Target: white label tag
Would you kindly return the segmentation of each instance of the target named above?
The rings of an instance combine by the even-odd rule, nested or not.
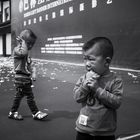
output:
[[[87,125],[88,116],[82,115],[80,115],[79,120],[79,124],[81,124],[85,126]]]

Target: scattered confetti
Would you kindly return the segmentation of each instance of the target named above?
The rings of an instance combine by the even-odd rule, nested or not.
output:
[[[75,83],[79,78],[81,74],[81,76],[85,73],[85,69],[83,66],[79,71],[79,66],[73,65],[67,65],[67,64],[51,62],[37,59],[33,59],[33,66],[36,67],[37,73],[37,78],[47,78],[47,81],[51,83],[51,82],[55,80],[63,83],[70,82]],[[14,90],[14,67],[13,58],[11,57],[0,57],[0,90],[3,91],[7,92],[10,90]],[[113,70],[113,72],[117,73],[121,75],[124,81],[130,82],[134,84],[139,84],[140,82],[140,73],[131,71],[132,72],[126,72]],[[56,92],[59,86],[58,85],[54,85],[56,86],[53,88]],[[34,87],[34,85],[31,86]],[[59,82],[58,84],[60,84]]]
[[[58,89],[58,87],[53,87],[54,90]]]

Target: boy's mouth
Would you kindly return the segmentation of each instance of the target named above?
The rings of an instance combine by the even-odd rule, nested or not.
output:
[[[92,71],[96,73],[98,73],[93,67],[87,66],[86,67],[87,71]]]
[[[89,66],[86,66],[87,71],[89,71],[93,69]]]

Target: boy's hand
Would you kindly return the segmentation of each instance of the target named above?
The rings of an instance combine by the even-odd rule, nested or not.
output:
[[[96,73],[92,71],[88,72],[87,71],[86,78],[86,84],[92,91],[96,91],[99,86],[98,83],[98,79],[100,76]]]
[[[99,80],[95,79],[92,78],[87,81],[87,85],[91,90],[95,92],[99,86],[98,81]]]
[[[23,57],[28,55],[28,49],[26,44],[24,40],[21,40],[19,44],[18,43],[17,47],[14,48],[14,51],[17,56]]]
[[[18,36],[16,39],[19,43],[19,45],[20,49],[27,50],[28,50],[27,45],[25,41],[26,40],[24,40]]]
[[[88,80],[92,78],[93,79],[98,79],[100,76],[96,73],[92,71],[90,71],[86,73],[86,79]]]

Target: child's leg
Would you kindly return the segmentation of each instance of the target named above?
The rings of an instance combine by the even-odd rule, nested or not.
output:
[[[27,97],[27,102],[32,113],[33,118],[36,120],[43,120],[49,115],[46,113],[44,113],[38,110],[37,106],[35,102],[34,97],[32,90],[31,85],[30,86],[26,86],[26,89],[25,87],[24,92]]]
[[[27,102],[30,109],[33,115],[34,114],[35,114],[39,111],[38,108],[34,99],[34,96],[32,90],[31,85],[26,85],[28,86],[24,87],[24,93],[27,97]]]
[[[94,140],[91,138],[93,137],[89,135],[89,134],[77,132],[76,140]]]
[[[17,92],[15,96],[11,110],[8,115],[8,118],[18,120],[23,120],[22,114],[21,116],[17,111],[19,107],[21,100],[24,96],[23,91],[22,93],[22,88],[19,88],[18,85],[16,89],[17,91]]]
[[[11,110],[11,112],[17,112],[18,109],[22,98],[24,97],[24,95],[22,91],[22,88],[17,87],[16,90],[17,91],[15,96],[14,99],[13,104]]]

